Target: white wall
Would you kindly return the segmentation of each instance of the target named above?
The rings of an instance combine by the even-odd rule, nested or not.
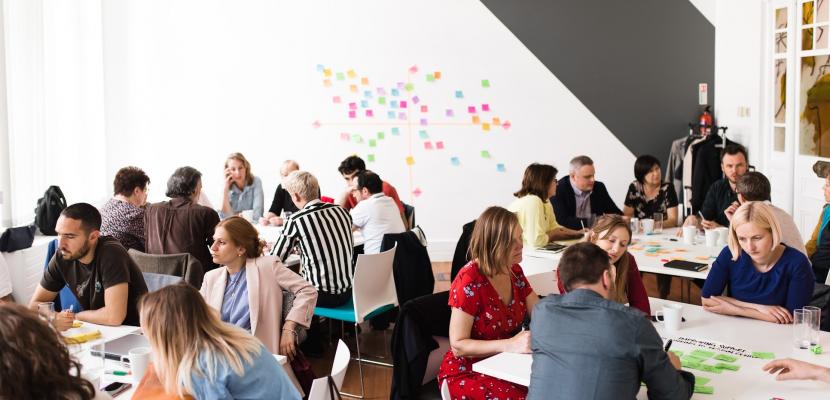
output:
[[[204,188],[215,204],[220,200],[222,164],[227,153],[241,150],[252,162],[254,172],[262,177],[269,202],[278,178],[277,168],[283,159],[293,158],[319,178],[324,195],[332,196],[344,186],[336,168],[344,157],[353,153],[365,156],[371,149],[378,161],[368,166],[397,187],[402,199],[416,206],[418,223],[426,230],[435,260],[449,260],[463,223],[473,220],[488,205],[508,205],[519,185],[524,167],[533,161],[552,163],[566,174],[568,159],[583,152],[598,161],[598,179],[605,181],[616,202],[621,205],[631,175],[632,155],[478,0],[444,1],[281,2],[252,0],[243,2],[195,1],[105,2],[103,6],[107,118],[107,176],[128,163],[144,168],[152,178],[150,200],[162,200],[166,179],[176,166],[191,165],[204,172]],[[490,114],[513,123],[509,131],[494,128],[489,134],[476,127],[452,125],[426,127],[431,139],[445,141],[444,151],[425,151],[415,129],[410,137],[404,124],[401,137],[391,137],[389,130],[376,149],[339,140],[341,132],[359,133],[366,137],[381,129],[374,125],[352,126],[326,125],[314,130],[312,121],[345,122],[345,111],[331,103],[335,90],[323,88],[317,63],[344,72],[350,69],[369,77],[372,89],[405,80],[408,67],[416,64],[421,71],[412,78],[419,96],[430,108],[430,121],[445,120],[443,109],[453,108],[458,121],[468,120],[466,107],[487,102],[494,109]],[[434,84],[425,83],[425,72],[442,71],[442,78]],[[404,161],[410,148],[416,162],[410,171]],[[461,167],[453,167],[448,160],[452,156],[460,157]],[[464,101],[453,98],[454,90],[464,90]],[[376,107],[374,122],[387,121]],[[488,150],[494,159],[483,160],[479,151]],[[481,88],[480,79],[490,79],[490,89]],[[496,172],[496,163],[505,163],[506,173]],[[409,193],[419,187],[424,193],[416,198]]]

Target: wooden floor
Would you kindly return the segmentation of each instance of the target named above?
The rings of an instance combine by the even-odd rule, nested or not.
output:
[[[363,364],[364,384],[367,399],[389,399],[392,376],[392,368]],[[361,353],[368,353],[371,357],[377,355],[388,357],[384,361],[392,363],[388,351],[392,332],[391,328],[384,332],[375,331],[367,326],[363,326],[360,336],[361,340]],[[449,262],[433,262],[433,271],[436,277],[435,292],[447,291],[450,286],[449,276],[451,267]],[[309,358],[313,369],[318,376],[326,376],[330,371],[336,345],[328,347],[322,358]],[[349,393],[360,393],[360,383],[357,363],[351,360],[346,376],[342,390]],[[644,283],[649,296],[658,297],[655,275],[646,273],[643,277]],[[676,278],[672,280],[672,289],[668,299],[680,301],[681,287],[681,280]],[[691,303],[700,305],[700,295],[699,288],[691,284]],[[354,354],[354,335],[347,335],[346,342]]]

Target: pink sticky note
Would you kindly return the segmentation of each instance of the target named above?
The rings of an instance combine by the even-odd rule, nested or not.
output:
[[[345,132],[344,132],[340,134],[340,136],[341,140],[348,141],[350,141],[350,134]]]
[[[424,146],[425,150],[432,150],[433,148],[432,142],[428,141],[426,141],[425,143],[424,141]]]
[[[405,86],[404,82],[397,82],[397,88],[401,90],[403,90]]]
[[[349,111],[349,118],[353,118],[352,119],[356,118],[356,113],[353,109],[352,111]]]
[[[373,117],[373,110],[369,109],[368,108],[365,112],[366,117]]]
[[[482,103],[481,108],[483,112],[488,112],[490,111],[490,107],[489,104],[483,104]]]
[[[405,101],[400,101],[399,106],[399,107],[403,109],[406,108],[407,108],[407,102]]]
[[[385,96],[386,94],[386,90],[384,88],[380,87],[379,86],[376,90],[377,94],[380,96]]]
[[[332,99],[332,100],[334,104],[338,104],[341,103],[341,99],[340,96],[334,96]]]
[[[414,65],[409,68],[409,72],[414,74],[418,72],[418,67]]]
[[[454,111],[451,109],[447,109],[446,112],[446,116],[449,117],[454,117]]]
[[[511,127],[511,123],[508,121],[504,121],[501,126],[506,130],[510,128]]]
[[[415,188],[412,193],[415,197],[418,197],[423,193],[420,188]]]
[[[412,99],[413,104],[418,104],[420,101],[419,97],[417,96],[413,96]]]
[[[401,120],[406,120],[407,118],[407,117],[406,113],[402,112],[401,112],[399,113],[398,114],[398,119]]]
[[[312,127],[316,129],[318,129],[321,125],[319,121],[315,121],[312,123]]]
[[[444,142],[442,141],[437,141],[436,144],[435,143],[437,149],[440,150],[444,149]]]
[[[422,105],[420,108],[421,112],[425,113],[428,112],[428,106],[426,105]]]
[[[472,114],[472,113],[476,113],[476,107],[474,106],[468,106],[468,112]]]
[[[421,120],[420,118],[420,124],[421,126],[425,126],[428,125],[428,120],[426,118],[422,118]]]
[[[349,105],[349,109],[352,110],[356,110],[357,108],[357,106],[355,102],[350,102]]]

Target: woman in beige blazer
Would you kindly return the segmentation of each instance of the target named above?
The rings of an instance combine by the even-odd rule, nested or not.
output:
[[[210,252],[214,262],[222,266],[205,274],[200,292],[210,306],[218,311],[222,320],[249,330],[255,336],[272,352],[287,356],[291,361],[296,353],[297,325],[309,327],[317,298],[317,291],[310,283],[284,266],[277,257],[263,256],[257,230],[247,221],[240,217],[231,217],[220,222],[216,227]],[[282,318],[283,298],[282,289],[292,292],[296,295],[293,305],[283,324]]]

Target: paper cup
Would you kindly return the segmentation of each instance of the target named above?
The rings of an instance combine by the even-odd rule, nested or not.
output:
[[[694,244],[694,240],[697,233],[697,227],[693,226],[684,226],[682,229],[683,235],[683,239],[684,243],[691,245]]]
[[[716,247],[720,236],[719,232],[715,229],[708,229],[706,230],[705,231],[705,236],[706,246],[709,247]]]
[[[727,227],[720,227],[715,229],[719,232],[718,243],[719,246],[724,246],[727,244],[728,240],[729,232],[729,228]]]

